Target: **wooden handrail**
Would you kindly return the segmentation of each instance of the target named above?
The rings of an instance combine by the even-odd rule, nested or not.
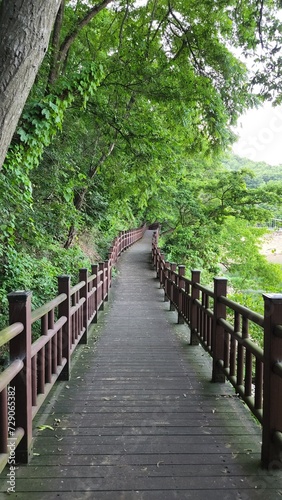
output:
[[[191,279],[183,276],[183,266],[178,266],[178,273],[175,264],[165,261],[164,255],[158,245],[158,234],[154,232],[152,244],[152,261],[161,286],[164,290],[165,298],[172,305],[171,309],[176,309],[179,317],[183,318],[190,328],[191,334],[191,344],[201,343],[213,358],[213,365],[211,378],[213,382],[224,382],[226,377],[231,383],[235,389],[262,425],[262,449],[261,458],[263,466],[268,467],[279,462],[281,469],[282,443],[282,330],[282,294],[275,294],[263,295],[265,303],[264,315],[259,314],[227,298],[227,279],[214,278],[214,289],[212,290],[200,284],[200,271],[192,271]],[[249,327],[253,324],[260,326],[264,340],[264,350],[256,345],[249,335]],[[214,304],[210,308],[209,300]]]
[[[0,374],[0,393],[6,388],[17,374],[22,370],[24,366],[23,361],[18,359],[19,360],[14,360],[6,370]]]
[[[0,473],[10,457],[7,453],[8,433],[7,419],[8,411],[7,396],[10,383],[14,390],[15,431],[20,438],[15,441],[17,461],[27,463],[32,455],[32,420],[54,383],[60,378],[65,380],[69,378],[71,369],[71,356],[78,343],[86,343],[88,328],[92,322],[96,322],[99,310],[107,300],[112,280],[112,270],[115,265],[120,254],[143,236],[146,226],[127,231],[122,231],[112,244],[108,252],[108,259],[97,265],[93,265],[89,276],[87,268],[79,270],[79,282],[71,287],[69,276],[58,276],[58,296],[31,312],[31,292],[14,292],[8,295],[10,307],[10,325],[0,332],[0,346],[10,343],[10,363],[0,376]],[[32,342],[32,326],[39,321],[41,326],[41,334],[38,339]]]
[[[227,298],[228,297],[221,296],[223,297],[219,297],[219,301],[234,311],[236,311],[240,314],[259,326],[264,327],[264,316],[249,309],[234,301]]]
[[[31,312],[31,319],[32,323],[40,319],[51,311],[64,301],[66,299],[66,295],[65,294],[61,294],[54,299],[50,301],[42,306]]]
[[[24,326],[21,323],[17,322],[7,327],[0,332],[0,347],[1,347],[7,343],[13,338],[23,331]]]

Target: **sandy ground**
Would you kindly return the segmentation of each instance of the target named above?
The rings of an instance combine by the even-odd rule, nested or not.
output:
[[[282,264],[282,230],[278,231],[274,231],[264,237],[262,246],[261,253],[266,256],[269,261],[269,262]]]

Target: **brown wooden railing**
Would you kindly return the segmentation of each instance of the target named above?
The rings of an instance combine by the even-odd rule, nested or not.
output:
[[[0,472],[9,463],[22,462],[27,463],[32,455],[32,421],[49,392],[58,378],[68,381],[71,370],[71,356],[78,343],[86,343],[88,330],[91,323],[97,322],[98,311],[103,309],[104,303],[107,299],[112,280],[112,269],[121,253],[143,236],[146,226],[137,229],[121,232],[110,247],[107,261],[92,266],[90,275],[87,268],[79,270],[79,284],[71,286],[69,276],[59,276],[58,281],[58,296],[34,311],[31,310],[31,292],[27,291],[12,292],[8,295],[9,305],[9,326],[0,332],[0,347],[9,343],[10,361],[8,366],[0,375]],[[39,327],[41,335],[32,343],[32,331],[36,323]]]
[[[211,377],[213,382],[223,382],[227,378],[255,416],[262,425],[262,446],[261,459],[264,467],[281,468],[282,464],[282,294],[263,294],[265,307],[263,316],[227,298],[227,279],[214,278],[214,286],[212,290],[200,284],[200,271],[192,270],[190,279],[185,276],[185,266],[165,261],[164,255],[158,247],[158,232],[153,235],[152,252],[152,259],[161,286],[164,290],[166,300],[170,302],[170,309],[178,311],[178,323],[188,323],[191,332],[190,341],[191,345],[200,343],[209,352],[213,359]],[[251,339],[249,332],[252,323],[261,329],[264,340],[263,350]]]

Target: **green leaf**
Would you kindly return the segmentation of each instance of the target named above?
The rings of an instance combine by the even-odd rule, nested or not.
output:
[[[54,428],[52,426],[48,425],[41,425],[37,426],[37,427],[39,431],[43,431],[47,429],[54,431]]]

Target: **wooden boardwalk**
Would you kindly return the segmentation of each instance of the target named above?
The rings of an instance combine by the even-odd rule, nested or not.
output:
[[[218,499],[225,500],[282,499],[282,471],[268,472],[260,468],[260,428],[228,384],[214,384],[210,382],[211,364],[207,354],[200,347],[187,345],[189,334],[187,326],[176,324],[176,314],[169,311],[151,266],[150,255],[151,232],[147,232],[143,240],[122,255],[119,265],[119,275],[114,283],[109,303],[94,327],[88,346],[81,346],[75,360],[70,381],[57,384],[36,419],[37,435],[34,441],[34,457],[29,466],[20,466],[16,472],[16,492],[11,495],[21,500],[79,499],[110,500],[156,500],[190,499],[195,500]],[[0,479],[0,498],[11,498],[7,493],[7,469]]]

